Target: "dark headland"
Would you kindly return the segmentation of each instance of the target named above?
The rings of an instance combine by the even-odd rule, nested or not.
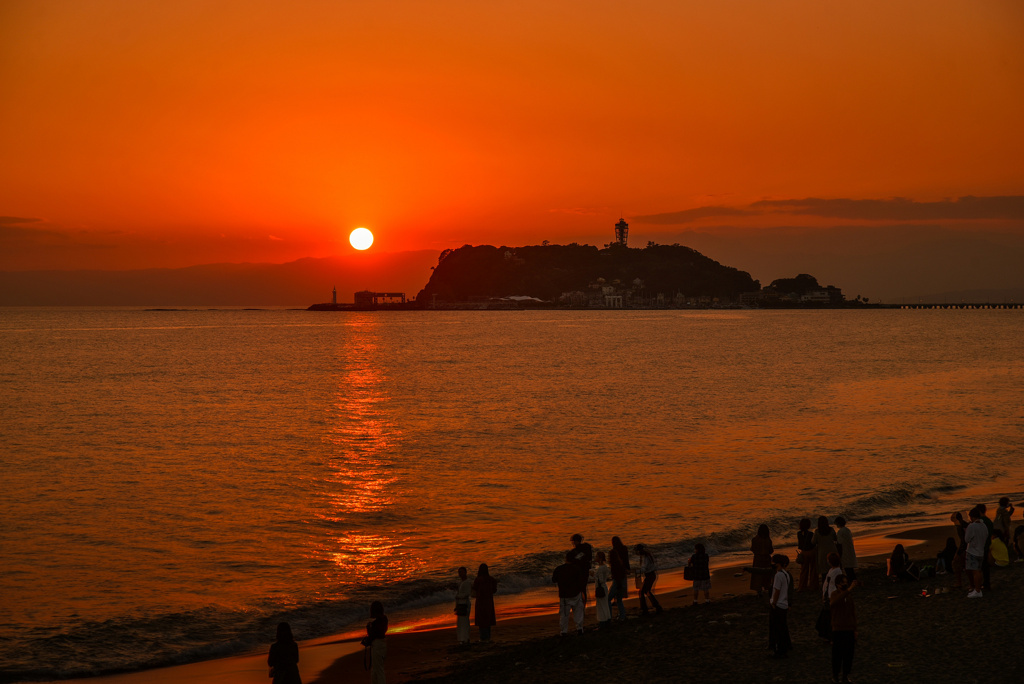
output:
[[[876,306],[860,298],[848,302],[839,287],[820,285],[814,277],[806,274],[776,280],[764,288],[749,273],[720,263],[686,246],[649,243],[645,248],[633,248],[614,242],[603,248],[575,243],[567,245],[549,244],[517,247],[482,245],[443,250],[426,285],[412,301],[375,302],[369,298],[376,293],[358,292],[355,304],[314,304],[309,310],[580,308],[597,309],[644,309],[746,307],[773,308],[842,308]]]

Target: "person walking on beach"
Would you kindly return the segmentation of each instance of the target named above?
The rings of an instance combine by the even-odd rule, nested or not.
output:
[[[459,567],[458,572],[459,580],[455,597],[455,613],[457,617],[457,640],[460,645],[468,645],[470,641],[470,616],[472,589],[473,583],[468,578],[468,571],[466,567]]]
[[[710,603],[710,598],[711,578],[709,566],[709,557],[703,544],[698,542],[695,546],[695,553],[691,555],[688,561],[688,566],[693,568],[693,605],[697,605],[699,592],[703,591],[705,599],[704,604]]]
[[[595,582],[595,602],[597,618],[599,629],[605,629],[611,625],[611,612],[608,594],[608,584],[610,577],[610,569],[606,562],[606,554],[602,551],[598,551],[595,556],[596,565],[592,572]]]
[[[371,684],[386,684],[385,669],[385,661],[387,653],[386,634],[388,627],[388,619],[385,614],[383,604],[379,601],[374,601],[370,607],[370,614],[371,620],[367,625],[367,636],[362,640],[362,644],[370,650],[370,660]]]
[[[849,684],[856,641],[856,617],[852,593],[858,584],[857,580],[851,581],[843,574],[837,578],[836,588],[830,599],[832,640],[832,683],[837,684]]]
[[[772,556],[774,549],[767,524],[760,524],[757,533],[752,539],[750,549],[753,555],[753,560],[750,583],[750,590],[756,590],[759,597],[761,598],[763,591],[771,589],[771,578]]]
[[[578,635],[583,635],[584,609],[582,594],[588,576],[583,574],[581,567],[576,561],[573,551],[566,553],[565,562],[554,570],[552,577],[552,582],[558,585],[559,599],[559,613],[560,635],[564,636],[568,634],[569,618],[571,613]]]
[[[807,517],[800,521],[797,536],[797,542],[801,572],[799,582],[799,591],[803,591],[818,588],[819,580],[817,568],[817,557],[813,540],[813,533],[810,529],[811,521]]]
[[[293,637],[289,622],[280,622],[277,627],[276,640],[271,646],[268,657],[269,674],[272,679],[272,684],[302,684],[298,668],[299,654],[298,646]]]
[[[837,547],[841,562],[841,566],[849,580],[856,580],[856,570],[858,563],[853,541],[852,533],[847,526],[847,522],[843,516],[836,516],[835,523],[837,527],[836,535]]]
[[[968,594],[968,598],[979,598],[983,596],[983,556],[987,551],[987,543],[989,539],[988,528],[981,519],[982,515],[977,506],[968,513],[971,521],[965,532],[965,540],[967,544],[965,566],[970,580],[971,590]]]
[[[788,610],[792,578],[786,569],[790,562],[788,556],[781,554],[775,554],[771,559],[776,572],[772,581],[772,595],[770,601],[769,632],[769,649],[773,651],[774,658],[785,658],[792,647],[788,625]]]
[[[641,614],[645,616],[649,614],[647,603],[648,599],[658,615],[662,613],[662,607],[654,595],[653,591],[657,576],[657,568],[655,560],[644,544],[635,544],[634,551],[640,559],[640,566],[637,572],[638,578],[642,573],[643,579],[640,589],[640,602]]]
[[[496,624],[496,614],[493,596],[497,590],[497,581],[489,575],[489,570],[487,564],[481,564],[472,586],[472,596],[477,599],[474,616],[474,623],[479,628],[481,642],[489,642],[491,637],[491,627]]]
[[[827,559],[829,554],[839,552],[836,545],[837,539],[835,531],[830,527],[826,516],[820,516],[817,521],[817,526],[812,537],[812,541],[815,547],[817,556],[817,567],[823,582],[824,576],[828,571],[829,567]]]
[[[574,562],[579,566],[584,577],[589,577],[593,559],[593,552],[592,545],[584,542],[581,534],[576,533],[572,535],[570,540],[573,546],[572,554]],[[585,584],[582,593],[582,600],[585,608],[588,599],[587,584]]]
[[[612,546],[609,562],[612,580],[609,595],[609,602],[614,600],[618,607],[618,621],[626,621],[626,613],[623,600],[628,596],[628,578],[630,573],[629,550],[617,535],[611,538]]]

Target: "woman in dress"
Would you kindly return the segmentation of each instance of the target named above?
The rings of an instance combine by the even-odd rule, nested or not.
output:
[[[830,568],[828,561],[829,554],[834,553],[838,553],[836,532],[829,524],[827,516],[820,516],[817,521],[817,526],[812,537],[812,543],[815,545],[817,568],[823,582]]]
[[[801,572],[799,582],[799,590],[803,591],[813,589],[817,589],[818,585],[817,555],[813,540],[813,533],[810,529],[811,521],[807,517],[800,521],[797,536],[798,553],[801,565]]]
[[[302,684],[297,664],[299,659],[298,646],[293,637],[289,623],[281,621],[277,628],[276,641],[271,645],[268,657],[268,664],[273,684]]]
[[[640,606],[642,615],[648,615],[647,599],[655,609],[656,614],[662,613],[662,607],[653,594],[653,588],[657,578],[657,572],[656,563],[652,555],[643,544],[636,544],[634,550],[640,560],[640,567],[637,572],[638,578],[642,573],[643,579],[640,589]]]
[[[750,549],[753,555],[753,569],[751,573],[750,590],[756,590],[760,598],[764,590],[770,590],[772,586],[772,577],[771,572],[774,549],[768,526],[764,524],[759,526],[757,534],[752,540]]]
[[[606,562],[606,554],[602,551],[597,551],[595,558],[597,565],[591,572],[595,581],[595,597],[597,618],[599,629],[605,629],[611,625],[611,609],[609,599],[609,579],[612,573]]]
[[[472,587],[472,593],[476,601],[474,616],[474,623],[479,628],[481,642],[489,642],[491,635],[491,627],[496,624],[496,615],[493,597],[497,590],[497,581],[489,575],[489,570],[487,564],[481,564]]]
[[[710,603],[710,598],[711,578],[709,566],[709,557],[703,544],[697,543],[695,546],[695,552],[690,558],[687,565],[693,568],[693,605],[697,605],[699,592],[703,591],[705,599],[704,604]]]

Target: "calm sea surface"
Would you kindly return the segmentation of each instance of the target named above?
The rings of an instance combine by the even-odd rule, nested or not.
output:
[[[188,661],[249,649],[272,641],[275,622],[287,618],[301,638],[335,633],[365,618],[367,601],[381,596],[392,609],[450,600],[453,568],[488,562],[508,593],[545,583],[574,531],[603,548],[612,534],[653,544],[663,567],[677,564],[702,539],[717,553],[743,547],[761,521],[787,536],[800,516],[845,513],[858,531],[947,510],[967,486],[1004,486],[1018,498],[1024,485],[1024,316],[1015,311],[597,312],[424,312],[188,311],[4,309],[0,311],[0,594],[0,680],[67,676]]]

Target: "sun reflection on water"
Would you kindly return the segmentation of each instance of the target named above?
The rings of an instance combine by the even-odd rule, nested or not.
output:
[[[407,549],[408,533],[389,527],[390,510],[396,503],[400,480],[393,454],[401,439],[401,432],[392,419],[388,390],[388,379],[383,361],[380,325],[377,316],[366,314],[353,317],[340,342],[341,367],[335,400],[327,409],[327,429],[324,436],[328,464],[323,485],[326,502],[319,515],[333,532],[321,544],[318,555],[326,557],[345,578],[346,583],[364,584],[405,579],[415,574],[424,564]]]

